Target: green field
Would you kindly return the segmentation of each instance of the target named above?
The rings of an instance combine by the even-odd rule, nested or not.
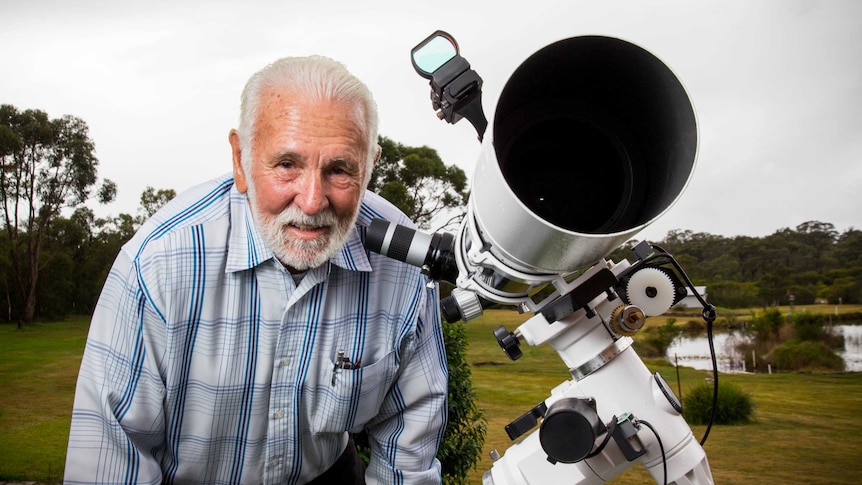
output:
[[[780,483],[838,484],[857,482],[862,470],[862,373],[828,374],[722,375],[722,379],[736,384],[752,395],[756,404],[756,422],[746,426],[714,426],[705,447],[717,484]],[[36,324],[19,331],[13,323],[0,326],[0,482],[14,480],[59,482],[62,476],[75,381],[86,335],[87,320],[82,318],[65,322]],[[524,358],[512,363],[502,353],[490,332],[500,323],[512,330],[526,318],[512,311],[492,310],[480,319],[466,324],[470,345],[467,355],[472,367],[474,384],[489,424],[483,461],[472,476],[471,483],[481,483],[481,475],[489,465],[487,454],[492,448],[503,452],[510,443],[502,427],[547,397],[551,388],[568,378],[567,370],[550,347],[524,347]],[[612,483],[625,484],[653,483],[643,468],[635,466]],[[681,368],[682,393],[704,379],[705,372]],[[661,361],[648,361],[649,369],[660,372],[676,389],[676,370]],[[699,439],[704,427],[695,427],[694,433]]]
[[[704,447],[717,484],[783,483],[834,484],[857,483],[862,473],[862,381],[862,373],[838,374],[775,374],[769,375],[737,374],[720,376],[724,381],[734,383],[753,396],[756,406],[754,423],[740,426],[714,426]],[[482,461],[471,477],[471,483],[481,483],[482,473],[491,466],[487,453],[496,448],[501,454],[511,443],[504,430],[507,424],[546,398],[552,388],[569,377],[566,367],[550,347],[521,347],[525,355],[514,363],[501,352],[492,334],[493,329],[502,324],[512,331],[528,317],[512,311],[492,310],[479,319],[466,324],[470,347],[467,352],[472,368],[474,386],[489,424]],[[654,483],[644,468],[635,466],[611,482],[617,484],[649,484]],[[676,391],[676,369],[662,360],[649,360],[646,364],[652,372],[660,372]],[[707,378],[706,372],[680,367],[682,393]],[[705,427],[697,426],[692,429],[697,440],[702,437]]]
[[[35,324],[20,330],[13,324],[0,324],[0,437],[0,480],[19,480],[57,482],[62,480],[76,378],[86,338],[88,319],[79,318],[61,323]]]

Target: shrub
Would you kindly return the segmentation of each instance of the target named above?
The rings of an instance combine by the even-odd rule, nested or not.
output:
[[[770,339],[778,337],[781,328],[784,323],[785,319],[782,313],[775,307],[765,309],[762,313],[754,315],[751,320],[750,326],[757,340],[764,343],[769,341]]]
[[[834,327],[830,326],[824,328],[822,339],[823,342],[832,349],[839,350],[846,348],[846,344],[844,335],[839,332],[835,331]]]
[[[476,394],[472,384],[470,368],[466,360],[465,352],[467,345],[463,321],[454,323],[443,323],[443,333],[449,371],[449,384],[448,421],[437,457],[441,463],[444,484],[451,485],[466,484],[469,471],[475,468],[482,452],[487,426],[483,413],[476,405]]]
[[[695,335],[704,332],[706,329],[706,324],[703,320],[699,320],[689,319],[684,326],[683,333],[690,335]]]
[[[838,355],[824,342],[806,341],[789,341],[776,346],[767,357],[777,369],[794,371],[809,370],[819,370],[844,371],[844,360]]]
[[[736,352],[742,359],[744,363],[744,368],[751,372],[767,372],[768,368],[764,358],[772,348],[765,343],[757,341],[753,339],[746,339],[740,341],[733,347]]]
[[[856,311],[852,312],[848,312],[833,316],[840,322],[855,323],[862,322],[862,311]]]
[[[736,385],[719,380],[717,404],[714,424],[734,425],[752,422],[755,405],[751,395]],[[694,425],[707,424],[709,420],[713,404],[713,398],[714,386],[712,382],[702,382],[693,388],[683,399],[684,416],[687,422]]]
[[[639,337],[635,340],[635,349],[638,354],[643,357],[665,357],[668,349],[682,330],[675,325],[677,319],[673,318],[669,318],[663,326],[648,328],[636,335]]]
[[[824,335],[823,325],[825,320],[823,315],[804,312],[794,314],[792,318],[792,324],[798,339],[805,341],[814,341],[821,340]]]
[[[724,317],[719,317],[714,320],[713,325],[713,330],[728,330],[731,328],[731,324],[728,318]]]

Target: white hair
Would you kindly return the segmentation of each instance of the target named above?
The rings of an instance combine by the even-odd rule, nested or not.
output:
[[[267,90],[274,89],[289,91],[316,101],[339,101],[349,103],[355,107],[357,120],[367,140],[367,155],[365,177],[365,183],[369,179],[377,152],[378,118],[377,106],[368,87],[349,72],[343,64],[324,56],[310,56],[308,57],[290,57],[279,59],[256,73],[248,81],[241,95],[241,110],[238,131],[242,153],[241,163],[246,174],[250,175],[251,148],[256,138],[255,126],[260,114],[261,97]]]

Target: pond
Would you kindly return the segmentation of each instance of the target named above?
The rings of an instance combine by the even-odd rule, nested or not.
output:
[[[708,342],[705,334],[693,337],[681,336],[676,339],[667,352],[667,358],[671,363],[703,370],[709,370],[712,366],[709,356]],[[740,332],[733,331],[729,332],[718,332],[714,334],[714,346],[720,372],[746,372],[741,356],[735,349],[736,345],[747,338]],[[862,325],[833,325],[833,331],[837,334],[845,335],[845,348],[836,352],[845,360],[845,371],[862,372]]]

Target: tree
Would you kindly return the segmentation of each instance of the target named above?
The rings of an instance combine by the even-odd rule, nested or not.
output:
[[[429,229],[435,216],[447,210],[461,210],[452,220],[461,218],[467,199],[467,177],[463,170],[455,166],[446,166],[435,150],[426,146],[418,147],[409,147],[380,136],[378,141],[382,149],[380,158],[372,173],[368,188],[384,197],[400,209],[422,229]],[[449,223],[443,223],[444,228]]]
[[[89,137],[87,124],[81,119],[69,115],[50,120],[45,112],[38,110],[19,111],[12,105],[1,105],[0,110],[0,187],[4,213],[4,225],[15,286],[20,294],[22,304],[20,322],[31,322],[35,316],[38,275],[42,267],[40,256],[45,232],[52,221],[60,215],[62,209],[80,205],[89,198],[91,189],[96,183],[98,162],[93,141]],[[100,203],[106,203],[113,199],[117,187],[110,181],[106,181],[98,193]]]
[[[69,217],[57,217],[46,227],[40,258],[42,262],[37,290],[38,309],[37,314],[40,318],[61,319],[70,314],[91,314],[93,305],[103,282],[89,276],[96,273],[91,265],[94,261],[94,236],[92,228],[95,217],[90,208],[80,207]]]
[[[176,196],[175,190],[171,189],[161,189],[157,190],[150,186],[147,186],[140,199],[140,205],[138,219],[138,225],[142,224],[168,202]]]
[[[833,249],[833,257],[835,258],[836,266],[845,268],[854,267],[862,267],[862,231],[856,229],[850,228],[839,236]]]
[[[709,295],[711,301],[720,302],[722,307],[737,308],[756,307],[758,303],[757,297],[760,291],[756,283],[752,282],[724,281],[709,284]]]

